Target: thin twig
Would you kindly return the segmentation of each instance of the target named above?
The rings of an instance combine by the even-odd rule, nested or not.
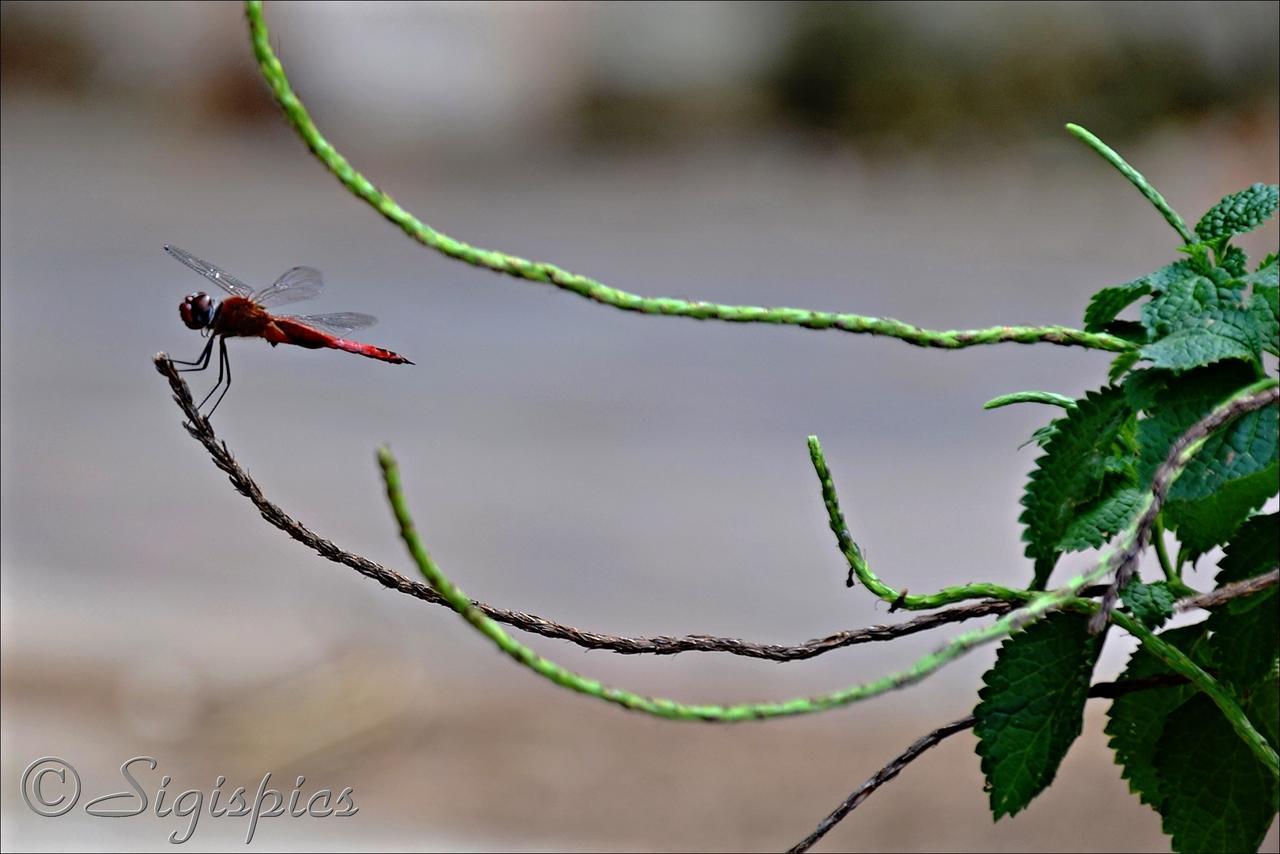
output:
[[[585,631],[532,614],[474,601],[474,605],[490,618],[526,632],[573,643],[586,649],[611,651],[620,654],[672,655],[687,652],[716,652],[779,662],[803,660],[846,647],[869,642],[887,641],[961,621],[1007,613],[1013,604],[999,601],[983,601],[931,613],[896,625],[875,625],[860,629],[843,631],[795,645],[764,644],[734,638],[695,634],[683,636],[628,637]],[[188,420],[184,425],[190,435],[203,445],[239,493],[249,499],[267,522],[326,559],[348,567],[390,589],[436,605],[447,605],[439,594],[427,584],[410,578],[364,557],[344,550],[310,530],[268,499],[250,475],[237,463],[228,446],[217,437],[209,421],[197,412],[187,384],[164,353],[154,357],[157,371],[168,379],[175,401]]]
[[[508,634],[499,624],[485,616],[433,560],[417,532],[401,484],[398,466],[387,447],[377,453],[388,500],[407,549],[423,576],[470,626],[519,664],[557,686],[631,710],[671,720],[712,722],[725,724],[831,711],[916,683],[974,649],[1008,635],[1054,611],[1064,609],[1092,614],[1091,627],[1098,625],[1097,613],[1105,613],[1124,629],[1139,638],[1154,655],[1210,697],[1243,740],[1271,772],[1280,777],[1280,757],[1242,711],[1234,697],[1187,656],[1123,612],[1112,615],[1097,603],[1079,597],[1087,586],[1106,577],[1123,578],[1146,545],[1153,525],[1172,485],[1215,430],[1240,415],[1274,403],[1277,398],[1276,380],[1263,380],[1228,397],[1175,441],[1166,460],[1157,468],[1135,517],[1104,551],[1097,565],[1053,591],[1039,594],[987,626],[961,633],[933,652],[920,657],[904,669],[818,695],[730,705],[682,703],[671,699],[641,695],[623,688],[605,685],[540,655]]]
[[[1102,599],[1100,608],[1091,619],[1090,628],[1096,633],[1101,631],[1119,599],[1120,592],[1128,583],[1136,570],[1138,554],[1145,548],[1171,485],[1212,433],[1227,423],[1248,412],[1259,410],[1280,400],[1280,387],[1276,380],[1268,378],[1244,388],[1216,407],[1194,424],[1174,442],[1161,465],[1155,471],[1145,507],[1139,515],[1135,529],[1138,535],[1133,539],[1130,547],[1115,566],[1113,580]]]
[[[877,640],[886,640],[948,623],[980,616],[1008,612],[1011,602],[979,602],[927,615],[897,626],[876,626],[863,630],[843,633],[792,647],[758,644],[736,639],[696,635],[679,638],[627,638],[584,632],[532,615],[475,602],[468,603],[489,618],[544,636],[569,640],[587,648],[606,649],[625,654],[670,654],[686,651],[716,651],[778,661],[800,660],[851,644]],[[226,444],[218,440],[209,422],[196,411],[189,389],[164,353],[154,359],[158,371],[168,379],[176,402],[187,417],[186,430],[205,447],[239,492],[248,497],[267,521],[327,559],[342,563],[392,589],[435,604],[446,604],[435,590],[360,556],[346,552],[307,529],[265,498],[258,486],[236,462]],[[1093,588],[1076,589],[1083,595],[1098,595]]]
[[[1225,585],[1212,591],[1182,599],[1175,603],[1175,610],[1181,611],[1199,608],[1205,609],[1215,607],[1234,599],[1252,595],[1280,583],[1280,568],[1268,573]]]
[[[859,786],[833,811],[819,822],[814,831],[787,851],[793,854],[807,851],[833,828],[873,794],[879,788],[896,777],[909,764],[925,752],[950,736],[971,728],[976,724],[976,718],[970,715],[940,727],[919,738]],[[1087,695],[1091,698],[1115,698],[1135,691],[1187,683],[1186,679],[1176,674],[1162,674],[1138,679],[1099,683],[1091,686]]]

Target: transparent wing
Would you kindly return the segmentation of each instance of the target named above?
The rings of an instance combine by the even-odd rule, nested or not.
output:
[[[223,270],[190,254],[184,250],[172,245],[165,245],[164,250],[177,260],[219,286],[224,290],[233,295],[248,298],[253,298],[255,291],[250,286]]]
[[[255,301],[263,308],[288,304],[313,298],[323,292],[324,284],[321,272],[311,267],[299,266],[288,270],[277,279],[274,283],[257,294]]]
[[[285,319],[296,321],[342,337],[354,331],[372,326],[377,322],[377,318],[366,314],[347,312],[317,315],[287,315]]]

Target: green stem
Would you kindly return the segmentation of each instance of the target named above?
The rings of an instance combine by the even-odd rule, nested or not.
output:
[[[851,536],[841,508],[833,479],[817,436],[808,436],[808,444],[811,461],[818,477],[830,527],[849,566],[847,586],[854,586],[855,578],[875,596],[900,608],[911,610],[931,609],[963,600],[987,598],[1013,602],[1023,602],[1036,595],[1034,591],[1024,591],[987,583],[979,583],[944,588],[933,594],[910,594],[905,591],[899,591],[883,582],[867,563],[859,547]]]
[[[398,466],[386,447],[377,455],[382,469],[387,495],[407,549],[427,581],[457,613],[510,657],[556,685],[627,708],[667,719],[712,721],[728,723],[820,712],[842,707],[917,682],[976,647],[1005,636],[1057,609],[1094,612],[1093,622],[1106,613],[1106,600],[1102,605],[1077,597],[1083,588],[1112,573],[1118,574],[1138,556],[1169,488],[1214,431],[1241,414],[1277,402],[1274,381],[1263,392],[1248,388],[1224,401],[1182,435],[1156,473],[1134,520],[1104,549],[1096,567],[1071,579],[1064,587],[1047,593],[1029,592],[1026,603],[986,627],[961,633],[935,652],[923,656],[906,669],[822,695],[794,698],[777,702],[747,703],[728,706],[684,704],[670,699],[646,697],[592,680],[542,657],[507,634],[500,625],[486,616],[437,566],[419,539],[403,494]],[[1220,691],[1214,701],[1230,714],[1232,699]],[[1205,691],[1214,690],[1206,676],[1189,673]],[[1175,665],[1185,670],[1186,663],[1175,658]],[[1252,732],[1251,727],[1240,727],[1241,734]],[[1133,622],[1121,616],[1126,629]]]
[[[1189,681],[1213,700],[1236,732],[1254,754],[1273,775],[1280,777],[1280,757],[1260,732],[1256,729],[1228,690],[1184,653],[1158,636],[1139,621],[1122,612],[1115,612],[1111,615],[1113,621],[1140,640],[1146,649],[1176,672],[1187,677]]]
[[[727,723],[820,712],[837,708],[919,681],[975,647],[1007,635],[1025,623],[1071,601],[1074,591],[1067,590],[1040,595],[1026,608],[1008,614],[987,627],[960,634],[936,652],[923,656],[907,669],[819,696],[794,698],[782,701],[731,705],[687,704],[668,699],[642,696],[623,689],[611,687],[581,675],[543,657],[516,640],[474,606],[469,597],[445,575],[422,544],[404,498],[398,466],[387,448],[382,448],[378,454],[388,498],[405,545],[424,577],[458,614],[511,658],[557,685],[635,711],[673,720],[697,720]],[[1089,607],[1092,603],[1080,601],[1078,607]]]
[[[1169,587],[1177,596],[1182,597],[1194,595],[1198,592],[1181,579],[1181,564],[1175,565],[1169,556],[1164,536],[1165,532],[1161,515],[1156,520],[1153,526],[1153,545]]]
[[[322,136],[297,94],[293,91],[280,61],[272,49],[259,0],[249,0],[244,4],[254,52],[263,76],[289,123],[319,160],[349,190],[418,242],[448,257],[520,279],[547,284],[623,311],[740,323],[762,323],[893,337],[917,346],[953,349],[1005,342],[1028,343],[1042,342],[1120,352],[1135,349],[1132,343],[1105,333],[1090,333],[1062,326],[1002,326],[969,330],[927,330],[893,319],[795,308],[728,305],[663,297],[647,297],[611,287],[598,281],[548,263],[532,261],[498,251],[473,246],[434,229],[419,220],[359,172]]]
[[[1178,233],[1187,245],[1200,242],[1180,216],[1142,174],[1127,163],[1121,156],[1088,130],[1078,125],[1069,123],[1065,128],[1072,134],[1084,142],[1106,160],[1135,186],[1162,215],[1165,219]]]

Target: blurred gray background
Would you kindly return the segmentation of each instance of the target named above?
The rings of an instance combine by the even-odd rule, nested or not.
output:
[[[1076,395],[1104,381],[1106,355],[1046,345],[927,352],[890,339],[635,316],[446,260],[414,243],[340,188],[285,126],[257,76],[238,4],[2,4],[3,742],[0,834],[6,849],[164,850],[182,818],[38,818],[22,804],[17,780],[33,758],[60,755],[79,768],[87,796],[121,790],[120,762],[150,754],[173,790],[307,778],[306,789],[353,787],[360,813],[344,820],[262,820],[255,849],[782,849],[798,840],[848,792],[920,733],[968,713],[994,648],[982,649],[919,686],[824,716],[728,727],[655,721],[558,690],[508,662],[448,612],[390,592],[310,553],[263,523],[183,431],[151,354],[193,358],[203,342],[177,320],[177,302],[203,283],[160,251],[170,241],[259,284],[297,263],[324,269],[330,291],[306,311],[363,310],[384,319],[365,339],[409,355],[416,367],[395,367],[343,354],[231,342],[236,383],[213,423],[271,497],[326,538],[408,573],[372,460],[381,441],[398,451],[417,520],[441,565],[473,596],[595,630],[634,634],[716,633],[784,643],[900,618],[844,583],[804,445],[810,432],[822,437],[854,532],[882,577],[915,592],[978,579],[1025,585],[1017,502],[1036,451],[1015,448],[1050,415],[1034,406],[983,412],[985,399],[1029,387]],[[1077,325],[1089,294],[1170,262],[1177,238],[1126,182],[1060,128],[1077,120],[1113,143],[1191,220],[1226,192],[1278,177],[1276,3],[986,4],[267,4],[274,44],[320,127],[358,168],[435,228],[480,245],[553,262],[642,294],[853,311],[942,329],[1016,323]],[[1157,815],[1128,794],[1101,736],[1105,704],[1096,700],[1055,784],[1018,818],[992,824],[970,733],[931,751],[834,831],[819,850],[1168,850]],[[713,656],[627,659],[534,638],[531,645],[567,665],[634,690],[693,701],[734,702],[824,691],[902,667],[959,628],[785,666]],[[247,820],[203,816],[189,849],[239,846]],[[1133,645],[1113,637],[1097,677],[1113,678]],[[1277,244],[1275,221],[1243,242],[1255,254]],[[1211,559],[1190,580],[1211,584]]]

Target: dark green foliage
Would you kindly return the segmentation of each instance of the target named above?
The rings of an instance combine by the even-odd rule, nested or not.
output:
[[[1256,852],[1275,814],[1276,780],[1244,744],[1209,697],[1199,693],[1170,713],[1153,754],[1154,767],[1158,776],[1163,830],[1171,836],[1174,849],[1180,852]]]
[[[1238,280],[1229,280],[1224,284],[1215,283],[1210,276],[1190,275],[1171,284],[1165,292],[1155,297],[1142,310],[1142,321],[1153,341],[1140,349],[1141,358],[1151,361],[1155,367],[1184,370],[1226,359],[1256,359],[1261,346],[1261,330]]]
[[[1162,624],[1172,615],[1175,596],[1165,581],[1152,584],[1146,584],[1135,579],[1128,584],[1121,593],[1122,601],[1136,617],[1149,627],[1155,628]]]
[[[1154,764],[1154,754],[1168,715],[1197,692],[1192,686],[1185,684],[1162,686],[1123,695],[1112,702],[1104,732],[1110,737],[1109,744],[1132,791],[1145,803],[1154,807],[1160,803],[1160,780]],[[1207,664],[1206,627],[1202,624],[1163,632],[1160,637],[1189,655],[1201,666]],[[1133,654],[1119,681],[1130,681],[1159,676],[1170,676],[1174,672],[1142,647]]]
[[[1275,406],[1246,414],[1211,437],[1171,488],[1163,515],[1168,528],[1177,531],[1185,552],[1195,556],[1228,540],[1238,524],[1276,491],[1280,459],[1277,449],[1278,422]],[[1177,438],[1225,397],[1256,380],[1256,372],[1245,362],[1228,361],[1195,369],[1178,376],[1162,371],[1145,371],[1130,375],[1125,384],[1129,399],[1149,415],[1139,422],[1137,434],[1141,453],[1137,482],[1147,484]]]
[[[1122,388],[1113,386],[1086,395],[1071,412],[1053,422],[1056,428],[1030,476],[1022,503],[1025,509],[1020,518],[1024,526],[1027,556],[1035,560],[1035,585],[1044,585],[1060,553],[1100,545],[1128,520],[1124,513],[1128,490],[1136,484],[1134,470],[1133,411]]]
[[[1230,239],[1263,223],[1277,208],[1277,186],[1259,184],[1221,200],[1195,226],[1199,241],[1181,248],[1187,257],[1126,284],[1104,288],[1092,297],[1085,312],[1086,329],[1123,337],[1139,346],[1115,358],[1107,375],[1114,386],[1086,396],[1077,409],[1036,432],[1049,437],[1023,498],[1024,538],[1040,584],[1060,552],[1099,545],[1125,526],[1175,441],[1216,405],[1267,376],[1262,353],[1280,354],[1280,266],[1272,253],[1251,273],[1248,258]],[[1277,812],[1277,782],[1210,697],[1184,682],[1144,688],[1113,700],[1106,731],[1123,775],[1140,799],[1158,810],[1176,851],[1255,851]],[[1181,559],[1227,544],[1217,583],[1222,585],[1271,571],[1280,563],[1280,514],[1254,515],[1268,498],[1280,492],[1280,411],[1272,406],[1244,414],[1213,433],[1170,488],[1161,512],[1163,525],[1178,536]],[[987,678],[978,710],[980,747],[996,817],[1015,812],[1048,783],[1075,731],[1069,725],[1077,709],[1064,624],[1045,632],[1039,651],[1030,631],[1006,643]],[[1280,591],[1274,588],[1215,607],[1206,622],[1161,633],[1232,692],[1251,723],[1275,748],[1280,737]],[[1154,629],[1171,616],[1175,595],[1166,582],[1147,584],[1135,578],[1120,594],[1130,614]],[[1141,648],[1131,659],[1120,681],[1173,676],[1168,666]],[[1050,690],[1034,676],[1062,679],[1056,698],[1064,707],[1061,721],[1038,704],[1032,692]],[[1136,302],[1141,323],[1116,318]]]
[[[1145,295],[1162,293],[1173,283],[1198,273],[1190,260],[1182,260],[1126,284],[1105,288],[1094,295],[1085,311],[1084,319],[1087,331],[1106,331],[1118,314],[1135,301]]]
[[[1276,780],[1257,760],[1210,699],[1186,684],[1157,687],[1125,695],[1113,701],[1106,730],[1124,777],[1142,801],[1157,808],[1176,851],[1256,851],[1275,813]],[[1280,626],[1280,597],[1274,591],[1235,601],[1217,609],[1208,622],[1163,633],[1159,636],[1190,655],[1197,663],[1218,673],[1235,691],[1252,723],[1275,745],[1280,722],[1279,693],[1274,666]],[[1220,563],[1219,584],[1242,580],[1272,570],[1280,561],[1280,517],[1274,514],[1253,517],[1240,526]],[[1140,648],[1122,675],[1121,681],[1171,674],[1167,666]]]
[[[1275,212],[1279,198],[1277,185],[1257,183],[1247,189],[1228,195],[1208,211],[1196,226],[1196,233],[1203,240],[1207,242],[1248,232],[1259,226]]]
[[[1089,634],[1086,617],[1059,611],[1007,639],[1000,648],[995,665],[986,673],[979,703],[975,710],[978,751],[989,794],[994,818],[1016,814],[1052,782],[1061,761],[1080,732],[1090,678],[1101,644],[1101,637]]]
[[[1272,679],[1273,662],[1280,645],[1280,594],[1273,588],[1255,596],[1232,602],[1215,610],[1207,623],[1213,633],[1211,643],[1220,678],[1232,686],[1244,699]],[[1270,571],[1280,564],[1280,515],[1272,514],[1253,516],[1240,526],[1219,566],[1218,585],[1239,581]]]

